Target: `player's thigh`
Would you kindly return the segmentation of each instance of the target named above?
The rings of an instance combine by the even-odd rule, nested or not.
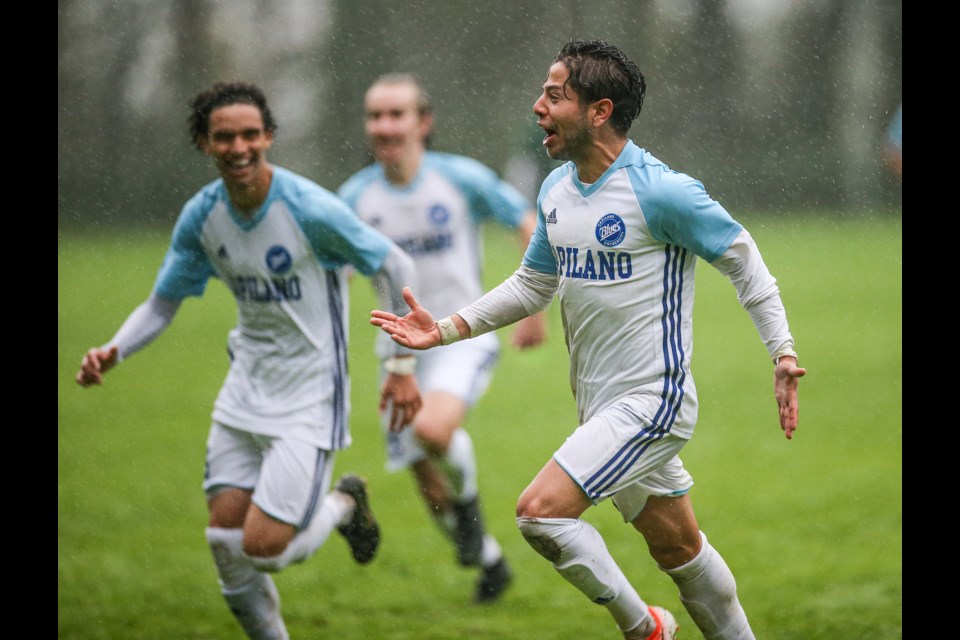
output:
[[[683,494],[692,486],[692,479],[685,471],[677,455],[687,441],[672,435],[660,432],[627,403],[615,403],[596,414],[574,431],[554,454],[553,458],[583,491],[590,501],[597,504],[610,497],[617,496],[616,505],[623,510],[625,521],[631,521],[642,507],[641,503],[634,514],[628,512],[636,507],[631,499],[628,505],[625,500],[635,492],[649,491],[657,495]],[[646,499],[640,495],[636,499]]]
[[[252,496],[252,501],[264,514],[277,521],[291,525],[298,530],[306,528],[319,508],[323,498],[330,488],[336,453],[298,440],[279,438],[267,438],[260,475]]]
[[[210,526],[230,528],[242,527],[250,502],[250,497],[258,480],[263,456],[261,446],[256,437],[249,433],[214,423],[208,435],[203,483],[202,487],[207,498],[210,515]]]

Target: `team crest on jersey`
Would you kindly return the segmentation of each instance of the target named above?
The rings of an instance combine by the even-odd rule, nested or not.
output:
[[[551,212],[547,215],[545,220],[546,224],[557,224],[557,211],[555,207]]]
[[[596,237],[599,242],[605,246],[612,247],[619,245],[625,239],[625,226],[623,221],[616,213],[608,213],[601,218],[597,224],[596,229]]]
[[[437,204],[430,207],[427,214],[430,221],[432,223],[439,226],[447,223],[450,217],[450,213],[448,209],[441,204]]]
[[[274,245],[267,251],[265,260],[267,268],[272,272],[278,274],[283,274],[291,269],[293,262],[292,258],[289,252],[285,247],[278,245]]]

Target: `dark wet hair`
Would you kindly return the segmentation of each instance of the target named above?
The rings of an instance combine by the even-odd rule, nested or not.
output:
[[[192,100],[188,117],[189,131],[192,142],[202,151],[200,140],[206,137],[209,133],[209,121],[210,115],[215,109],[235,104],[249,104],[257,107],[260,111],[263,119],[265,132],[272,133],[276,131],[277,125],[269,108],[264,93],[255,84],[237,81],[231,82],[218,82],[208,89],[201,92]]]
[[[609,121],[614,130],[625,135],[642,108],[646,87],[645,78],[635,63],[618,48],[601,40],[589,41],[577,40],[564,45],[555,58],[555,62],[562,62],[571,73],[565,84],[570,86],[584,104],[606,98],[612,101],[614,109]]]

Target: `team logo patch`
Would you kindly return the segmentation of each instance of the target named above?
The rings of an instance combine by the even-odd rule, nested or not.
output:
[[[285,247],[279,245],[275,245],[267,251],[265,260],[267,268],[272,272],[276,274],[283,274],[290,270],[293,263],[291,255]]]
[[[608,213],[601,218],[596,227],[596,237],[599,242],[605,246],[612,247],[619,245],[625,239],[625,226],[623,221],[616,213]]]
[[[446,207],[440,204],[438,204],[430,207],[428,211],[428,219],[437,226],[446,224],[450,217],[450,212]]]

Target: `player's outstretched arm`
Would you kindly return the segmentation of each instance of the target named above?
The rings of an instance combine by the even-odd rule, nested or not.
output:
[[[787,439],[792,439],[793,432],[798,428],[798,388],[799,378],[806,374],[806,369],[798,367],[796,358],[788,356],[780,357],[775,367],[774,376],[775,397],[778,405],[780,425]]]
[[[76,376],[76,382],[83,387],[102,384],[104,374],[116,364],[118,360],[118,347],[114,345],[107,349],[96,347],[89,349],[82,360],[80,369]]]
[[[371,324],[379,327],[391,336],[394,341],[403,346],[412,349],[423,350],[442,345],[440,332],[432,315],[418,303],[409,287],[404,287],[403,292],[404,299],[411,310],[406,316],[401,317],[388,311],[378,310],[371,311]]]

